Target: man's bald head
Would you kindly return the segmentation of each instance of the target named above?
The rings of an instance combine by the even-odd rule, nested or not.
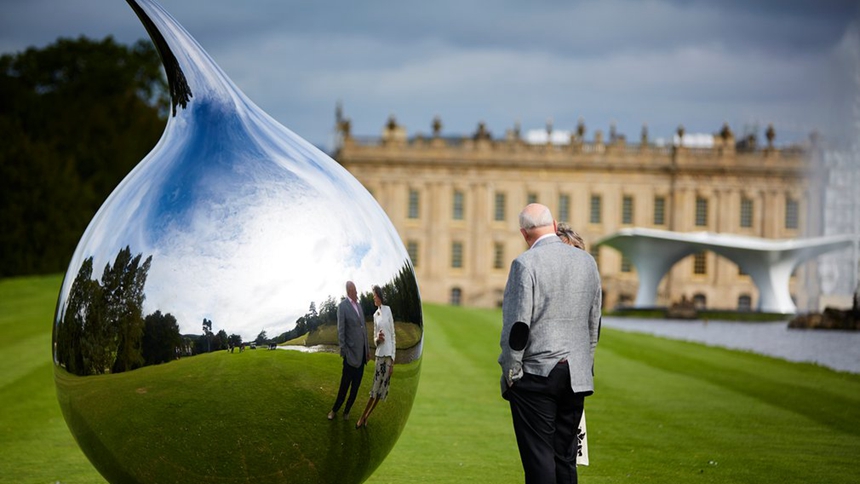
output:
[[[519,216],[519,223],[521,232],[530,248],[535,241],[543,235],[556,232],[556,225],[549,208],[544,205],[536,203],[533,203],[526,206],[521,212]]]

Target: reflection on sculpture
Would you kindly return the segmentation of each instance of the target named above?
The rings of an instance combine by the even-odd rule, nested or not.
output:
[[[334,419],[342,404],[346,401],[343,412],[343,419],[348,421],[351,408],[356,398],[362,380],[365,367],[370,355],[365,315],[357,299],[357,291],[353,281],[346,281],[346,296],[337,307],[337,324],[338,344],[343,362],[339,387],[335,401],[327,416],[328,420]],[[349,390],[349,397],[345,398]]]
[[[109,373],[119,373],[141,367],[145,362],[142,345],[145,326],[142,310],[146,277],[152,260],[151,255],[141,264],[141,253],[132,258],[128,245],[118,253],[113,265],[106,265],[100,281],[91,280],[93,257],[86,258],[74,280],[62,320],[57,323],[57,338],[56,361],[69,372],[81,376]],[[153,334],[149,339],[153,345],[171,344],[167,341],[157,341]]]
[[[80,446],[99,471],[111,482],[363,482],[383,460],[404,428],[418,385],[423,344],[421,304],[412,266],[396,231],[369,193],[338,164],[270,118],[242,94],[187,33],[161,7],[149,0],[129,0],[159,49],[171,87],[173,111],[161,141],[115,190],[93,219],[75,251],[60,294],[54,324],[53,350],[58,398],[66,421]],[[392,312],[397,342],[396,368],[386,403],[374,412],[374,424],[360,433],[340,419],[330,423],[325,417],[337,393],[342,368],[336,333],[336,313],[345,280],[355,280],[357,300],[367,317],[362,323],[369,337],[375,308],[370,287],[379,285]],[[229,351],[255,339],[280,344],[277,351]],[[368,365],[359,392],[369,392],[373,365]]]
[[[394,359],[396,355],[396,333],[393,315],[389,306],[383,304],[383,294],[380,286],[373,286],[372,290],[375,304],[378,309],[373,315],[374,324],[373,337],[377,347],[375,353],[376,360],[373,383],[369,399],[363,412],[356,424],[356,428],[366,427],[367,421],[380,400],[386,400],[393,371]]]

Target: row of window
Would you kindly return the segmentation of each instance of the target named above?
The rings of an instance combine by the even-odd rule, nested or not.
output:
[[[741,294],[737,300],[737,311],[752,311],[752,297],[747,294]],[[462,302],[462,289],[458,287],[453,287],[450,292],[449,303],[452,305],[460,305]],[[704,294],[698,293],[693,295],[692,302],[694,307],[698,309],[707,309],[707,298]],[[626,306],[633,303],[633,297],[628,294],[621,294],[619,297],[619,306]]]
[[[706,252],[702,251],[697,253],[693,254],[693,275],[707,275],[708,273]],[[620,272],[627,273],[632,272],[632,264],[628,258],[623,255],[622,256],[620,267]],[[590,252],[595,258],[595,260],[599,261],[598,255],[599,251],[599,246]],[[738,265],[738,276],[747,276],[750,275],[739,266]]]
[[[455,241],[451,245],[451,254],[450,267],[458,269],[463,267],[464,253],[463,242]],[[493,243],[493,269],[505,269],[504,248],[504,244],[499,242]],[[418,256],[419,248],[418,242],[413,240],[409,240],[406,245],[408,254],[414,267],[419,267],[419,260]]]
[[[785,211],[784,228],[789,229],[797,229],[799,225],[799,202],[788,195],[785,200]],[[697,197],[695,204],[695,213],[694,222],[696,227],[708,227],[709,199],[702,197]],[[741,201],[740,210],[740,228],[753,228],[753,200],[744,197]],[[653,208],[653,225],[658,226],[666,225],[666,196],[655,196]],[[621,213],[621,225],[632,225],[634,218],[634,197],[625,194],[622,198]],[[465,193],[456,189],[453,193],[452,208],[452,220],[464,220],[465,214]],[[590,195],[589,224],[602,224],[602,195]],[[506,220],[506,193],[497,191],[494,196],[493,220],[501,222]],[[569,194],[559,194],[558,205],[556,212],[556,218],[560,221],[569,221],[571,200]],[[408,219],[419,219],[420,198],[418,190],[410,190],[408,198]],[[538,199],[536,193],[528,193],[527,198],[527,203],[536,203]]]
[[[708,273],[707,268],[707,260],[705,252],[698,252],[693,255],[693,275],[705,275]],[[632,263],[626,256],[622,255],[620,267],[620,272],[625,273],[632,272]],[[742,271],[739,267],[739,275],[747,275]]]
[[[450,268],[459,269],[464,267],[464,246],[462,241],[454,241],[451,245],[451,251]],[[708,273],[706,252],[699,252],[693,255],[693,275],[707,275]],[[493,250],[492,267],[495,269],[505,269],[504,244],[496,241],[493,245]],[[414,267],[419,267],[419,257],[418,259],[419,246],[417,241],[411,240],[407,242],[407,251]],[[628,273],[632,272],[633,266],[631,262],[626,256],[622,255],[620,265],[620,272],[624,273]],[[589,252],[599,262],[599,258],[600,246],[593,246]],[[749,275],[739,267],[738,270],[738,275]]]

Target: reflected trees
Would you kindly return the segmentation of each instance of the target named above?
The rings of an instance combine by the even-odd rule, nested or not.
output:
[[[384,284],[380,284],[385,304],[390,307],[396,324],[411,324],[417,326],[417,334],[421,334],[423,327],[423,316],[419,291],[411,263],[407,258],[398,272],[391,280]],[[315,333],[322,333],[321,327],[336,324],[337,302],[333,296],[328,296],[319,306],[319,313],[314,302],[310,302],[308,312],[297,319],[293,328],[274,339],[279,343],[289,342],[305,335],[311,335]],[[372,290],[358,294],[358,300],[366,317],[367,323],[371,321],[376,308],[373,299]],[[311,346],[315,344],[337,344],[337,342],[325,337],[321,339],[308,337],[302,344],[306,346]],[[415,341],[414,337],[403,341]]]
[[[223,329],[213,332],[213,321],[205,317],[202,321],[202,335],[181,335],[179,321],[170,313],[158,308],[149,315],[143,316],[146,280],[152,263],[152,256],[144,258],[142,252],[134,255],[128,245],[118,252],[112,263],[106,264],[99,280],[93,278],[93,257],[83,261],[72,284],[65,308],[61,307],[55,328],[55,361],[70,373],[81,376],[125,372],[144,366],[166,363],[182,357],[241,346],[242,338]],[[420,341],[423,327],[420,295],[411,263],[406,259],[397,274],[381,287],[386,305],[390,307],[398,327],[412,327],[409,337],[398,339],[398,350]],[[331,337],[337,333],[323,329],[336,325],[338,300],[330,294],[318,304],[311,301],[305,314],[297,318],[292,329],[270,339],[264,329],[255,340],[259,344],[288,342],[305,336],[300,344],[307,346],[338,344]],[[359,300],[369,323],[375,310],[372,291],[359,294]]]
[[[93,257],[88,258],[83,262],[73,283],[68,303],[56,329],[57,334],[56,361],[72,373],[79,375],[102,374],[108,372],[118,373],[142,366],[144,362],[141,345],[144,332],[143,303],[145,296],[143,290],[151,262],[151,256],[142,262],[142,253],[132,257],[130,247],[126,246],[117,255],[113,263],[106,264],[100,281],[92,279],[93,267]]]
[[[159,309],[144,318],[144,329],[142,343],[144,365],[155,365],[175,360],[182,345],[182,340],[176,318],[169,313],[163,314]]]

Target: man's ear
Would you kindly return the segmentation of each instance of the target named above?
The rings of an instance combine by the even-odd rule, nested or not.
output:
[[[520,230],[521,234],[528,245],[529,239],[528,233],[526,229],[521,228]]]

